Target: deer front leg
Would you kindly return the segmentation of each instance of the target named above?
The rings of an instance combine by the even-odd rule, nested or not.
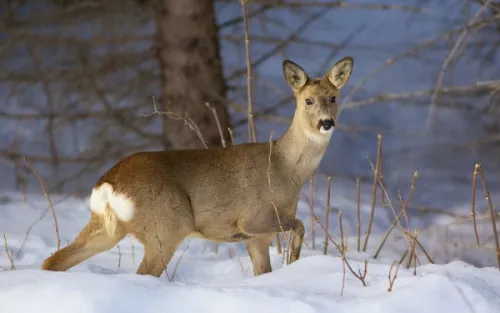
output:
[[[274,213],[271,217],[267,216],[264,218],[255,218],[255,216],[250,216],[240,221],[239,226],[242,231],[247,234],[257,236],[268,234],[277,233],[282,231],[291,231],[293,238],[291,245],[290,258],[289,263],[292,263],[300,257],[301,248],[305,230],[302,221],[294,217],[280,216],[279,221],[276,215]]]
[[[255,277],[256,276],[266,273],[268,273],[272,271],[269,254],[270,243],[271,239],[269,235],[265,235],[251,240],[246,243],[247,250],[251,260],[253,267]]]

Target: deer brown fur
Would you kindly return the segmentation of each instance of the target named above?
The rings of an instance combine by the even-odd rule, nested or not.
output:
[[[144,257],[136,273],[160,276],[171,259],[179,244],[187,237],[196,237],[218,242],[245,242],[253,265],[255,275],[271,272],[269,253],[270,241],[281,228],[294,234],[291,244],[290,263],[299,258],[304,234],[304,224],[295,217],[300,191],[305,182],[319,165],[332,135],[337,114],[337,98],[340,90],[349,79],[353,66],[353,58],[345,57],[336,63],[324,77],[310,78],[300,66],[288,60],[283,61],[284,75],[296,98],[296,109],[291,125],[282,137],[266,143],[251,143],[236,145],[229,148],[214,148],[206,150],[177,150],[135,153],[121,160],[102,176],[93,189],[90,199],[91,211],[90,220],[74,241],[45,260],[42,266],[44,270],[64,271],[97,254],[113,247],[128,234],[134,235],[144,246]]]

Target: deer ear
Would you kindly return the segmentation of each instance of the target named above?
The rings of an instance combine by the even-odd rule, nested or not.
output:
[[[352,72],[353,66],[353,58],[348,56],[343,58],[334,65],[326,75],[326,78],[338,89],[342,88],[346,83],[350,77]]]
[[[294,90],[298,90],[304,86],[308,80],[308,76],[304,70],[297,64],[289,60],[283,60],[283,70],[286,81],[289,86]]]

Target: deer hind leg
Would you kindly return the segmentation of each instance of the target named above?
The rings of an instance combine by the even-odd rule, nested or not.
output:
[[[136,273],[142,275],[151,275],[156,277],[160,277],[162,273],[166,270],[169,263],[176,251],[178,247],[185,237],[185,236],[180,233],[173,234],[172,232],[171,236],[157,236],[159,235],[148,236],[146,241],[143,241],[144,247],[144,255]]]
[[[299,259],[305,230],[302,221],[294,217],[280,216],[279,222],[276,215],[274,213],[271,218],[257,220],[252,217],[249,217],[244,220],[241,220],[239,226],[244,233],[257,236],[260,235],[281,232],[282,227],[284,231],[291,231],[293,238],[291,245],[290,258],[289,263],[292,263]]]
[[[116,225],[113,233],[111,234],[105,229],[103,217],[92,213],[90,220],[78,235],[73,242],[46,259],[43,263],[42,268],[44,270],[57,271],[65,271],[70,268],[99,253],[108,250],[114,246],[125,237],[126,233],[125,227],[121,223]]]
[[[272,271],[269,254],[269,250],[271,238],[267,235],[248,241],[246,245],[253,267],[255,277],[256,276],[266,273],[268,273]]]

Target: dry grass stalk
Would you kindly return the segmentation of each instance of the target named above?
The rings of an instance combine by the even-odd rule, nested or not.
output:
[[[30,234],[34,226],[40,222],[50,210],[49,206],[48,208],[44,210],[37,220],[36,220],[28,227],[26,231],[25,236],[21,245],[16,255],[16,257],[19,257],[20,256],[22,252]]]
[[[197,125],[196,124],[190,117],[187,113],[183,115],[169,111],[158,111],[154,96],[152,98],[154,109],[155,110],[151,113],[146,114],[142,114],[142,116],[146,117],[154,115],[163,115],[175,120],[183,120],[185,125],[196,134],[200,141],[207,150],[209,148],[208,147]]]
[[[397,217],[395,219],[386,232],[383,238],[374,255],[374,258],[377,259],[384,245],[390,234],[399,221],[399,220],[403,213],[403,211],[401,211]]]
[[[257,142],[257,137],[255,124],[254,117],[253,107],[252,82],[252,64],[250,50],[250,42],[249,35],[247,18],[246,7],[247,0],[240,0],[242,11],[242,18],[244,31],[244,35],[246,58],[246,63],[247,85],[247,102],[248,100],[247,108],[248,128],[249,140],[252,142]],[[282,247],[280,237],[278,233],[275,238],[276,242],[277,253],[280,254],[282,253]],[[231,139],[232,137],[232,131],[231,133]]]
[[[276,249],[278,254],[281,254],[282,252],[282,248],[281,239],[279,234],[280,233],[276,234],[276,239],[275,237],[276,245]]]
[[[327,190],[326,203],[325,210],[326,210],[325,217],[325,227],[328,231],[329,227],[329,221],[331,208],[330,204],[331,190],[331,176],[328,176],[327,181]],[[328,237],[326,233],[325,234],[324,251],[324,255],[327,255],[328,251]]]
[[[343,226],[342,215],[342,211],[340,210],[338,211],[339,227],[341,242],[340,246],[341,248],[341,253],[344,254],[346,253],[347,248],[345,244],[344,243],[344,235]]]
[[[416,248],[416,243],[418,235],[418,229],[415,229],[414,232],[413,244],[414,246],[414,276],[416,276],[416,272],[417,262],[418,260],[419,265],[421,265],[416,252],[415,250]]]
[[[479,235],[478,234],[476,219],[476,211],[475,207],[476,195],[476,191],[477,175],[479,171],[479,164],[476,164],[474,168],[473,174],[472,189],[471,211],[471,214],[473,221],[474,232],[477,245],[477,247],[480,247]]]
[[[60,237],[58,224],[57,217],[55,211],[54,206],[50,197],[45,187],[45,185],[41,177],[36,169],[28,162],[26,158],[24,158],[24,163],[29,167],[36,177],[48,202],[49,203],[49,207],[53,217],[56,236],[57,242],[57,251],[58,249],[59,251],[61,242]]]
[[[310,192],[309,199],[309,205],[311,222],[312,250],[315,250],[315,223],[314,202],[314,192],[315,188],[314,183],[314,172],[313,174],[310,178],[310,184],[309,194]]]
[[[217,127],[218,129],[222,147],[225,148],[227,147],[226,140],[225,140],[221,125],[217,113],[216,108],[212,106],[207,102],[205,102],[206,105],[212,113],[216,122]],[[218,245],[219,244],[215,243],[214,244],[215,253],[218,254]]]
[[[209,108],[213,115],[216,122],[216,123],[220,137],[222,147],[225,148],[227,147],[226,141],[222,129],[217,113],[216,108],[212,106],[207,102],[205,102],[206,106]]]
[[[409,205],[411,201],[415,187],[416,181],[418,177],[418,173],[419,172],[415,171],[412,179],[408,196],[407,200],[403,202],[401,197],[400,194],[397,194],[400,196],[401,210],[401,211],[390,226],[387,231],[375,253],[374,258],[378,257],[386,241],[394,228],[400,221],[401,216],[405,214],[407,222],[407,227],[409,227],[409,223],[408,218],[406,212]],[[383,188],[381,188],[382,192],[384,192]],[[383,187],[383,185],[381,182],[381,186]]]
[[[407,251],[409,251],[409,255],[408,259],[406,263],[406,269],[410,269],[409,268],[411,265],[412,259],[413,261],[414,252],[414,248],[410,246],[409,250]]]
[[[416,266],[417,262],[416,247],[416,241],[418,234],[418,229],[415,229],[413,235],[408,232],[407,235],[410,241],[409,256],[406,266],[407,270],[411,266],[411,262],[414,261],[414,275],[416,275]]]
[[[9,252],[7,240],[6,234],[5,233],[3,234],[4,240],[4,249],[9,260],[10,264],[10,270],[16,270],[15,264],[14,263],[14,259],[13,255],[14,255],[13,251],[11,251]]]
[[[362,274],[360,269],[358,269],[358,273],[357,273],[354,271],[349,263],[345,258],[344,261],[351,273],[358,279],[362,282],[363,286],[367,287],[366,286],[366,280],[367,272],[368,262],[366,259],[364,262],[364,270]]]
[[[361,223],[360,204],[360,178],[356,176],[356,199],[357,207],[356,205],[357,221],[357,251],[360,252],[361,244]]]
[[[484,175],[483,169],[481,165],[476,163],[476,167],[478,167],[478,170],[481,181],[483,188],[484,196],[488,203],[489,211],[491,218],[494,239],[495,241],[495,249],[499,269],[500,271],[500,246],[499,242],[497,229],[496,224],[496,220],[495,213],[491,199],[490,193],[489,193]]]
[[[341,249],[340,245],[336,243],[330,235],[329,230],[320,222],[318,217],[316,216],[314,216],[314,219],[317,224],[322,228],[325,233],[325,234],[328,239],[336,248],[340,253]]]
[[[394,283],[397,277],[398,269],[399,271],[399,266],[400,264],[396,262],[393,262],[391,265],[389,272],[388,278],[389,282],[388,292],[391,292],[393,288]],[[394,275],[391,276],[393,268],[396,263],[396,268],[394,272]]]
[[[246,270],[240,257],[241,256],[237,256],[238,261],[240,266],[241,271],[246,275],[248,272],[248,268],[249,270],[248,266]]]
[[[433,260],[428,253],[424,247],[416,237],[414,239],[418,247],[419,247],[426,257],[429,263],[434,264],[434,262]]]
[[[343,296],[344,292],[346,276],[346,265],[348,262],[346,258],[346,251],[344,241],[343,231],[342,222],[342,214],[340,210],[338,211],[340,230],[340,237],[341,241],[339,250],[341,254],[343,271],[342,276],[342,282],[340,295]]]
[[[415,249],[411,249],[412,242],[417,243],[421,248],[430,262],[433,263],[432,260],[422,245],[418,241],[418,240],[415,236],[412,241],[411,237],[409,230],[409,221],[406,212],[407,207],[411,200],[410,196],[412,193],[412,189],[410,189],[410,194],[406,202],[403,201],[400,194],[398,192],[400,202],[402,209],[401,213],[407,218],[408,231],[406,231],[398,221],[398,224],[406,239],[409,247],[403,255],[399,263],[401,264],[410,251]],[[395,211],[392,205],[389,197],[387,196],[389,206],[392,210],[395,215],[396,215]],[[415,171],[412,182],[416,181],[418,177],[418,171]],[[413,257],[417,262],[418,258],[415,253],[415,255],[410,255],[410,263]],[[380,184],[380,186],[383,190],[386,195],[388,195],[386,190],[383,184]],[[373,171],[374,169],[373,164],[370,162]],[[411,184],[414,185],[414,183]]]
[[[269,140],[270,150],[269,148],[268,164],[267,177],[270,190],[271,198],[271,203],[275,211],[279,226],[282,233],[284,235],[287,242],[287,248],[285,249],[286,259],[287,265],[289,261],[288,253],[289,254],[290,243],[290,239],[286,236],[285,231],[282,225],[278,210],[274,201],[274,191],[272,187],[271,178],[271,160],[273,143],[272,138],[273,134],[271,133]],[[279,236],[277,239],[278,239],[279,242]]]
[[[380,184],[384,184],[383,162],[383,153],[382,140],[380,143],[380,155],[377,161],[378,161],[378,168],[379,178]],[[386,196],[383,191],[384,190],[380,189],[380,202],[382,206],[386,206],[388,203]]]
[[[372,197],[371,209],[369,220],[362,251],[365,252],[367,247],[370,235],[373,222],[377,196],[376,195],[379,178],[379,169],[381,152],[382,142],[382,135],[378,134],[377,138],[378,140],[377,151],[377,155],[376,166],[373,173]]]
[[[248,119],[248,128],[249,138],[251,142],[256,142],[257,139],[254,118],[253,107],[252,84],[252,64],[251,60],[249,44],[250,44],[248,26],[245,3],[246,4],[247,0],[240,0],[240,2],[242,9],[243,24],[245,40],[246,62],[247,72],[246,70],[247,78],[247,85],[248,109],[247,113]]]
[[[342,254],[342,265],[343,269],[342,278],[342,282],[340,295],[343,296],[344,292],[345,283],[346,277],[346,261],[345,254],[346,253]]]
[[[235,145],[234,144],[234,138],[232,129],[229,127],[228,126],[228,131],[231,143],[231,146]]]
[[[407,255],[408,255],[409,250],[407,247],[407,249],[402,256],[399,261],[399,264],[402,264],[404,261]]]
[[[134,245],[130,236],[128,236],[130,243],[131,247],[132,263],[135,268],[135,245]]]
[[[179,265],[181,260],[182,260],[184,254],[187,250],[189,247],[189,240],[186,245],[186,246],[181,253],[181,254],[179,258],[175,264],[173,272],[171,278],[169,278],[170,281],[174,281],[172,280],[174,279]],[[166,274],[168,277],[167,271]]]
[[[117,243],[118,255],[118,268],[122,267],[121,266],[121,261],[122,257],[120,245],[118,244]]]
[[[167,265],[164,260],[163,257],[160,257],[160,262],[161,260],[162,264],[165,274],[166,278],[170,281],[171,281],[170,277],[168,275],[167,269]],[[158,236],[155,236],[159,244],[159,249],[160,255],[163,255],[162,244],[162,243]]]

